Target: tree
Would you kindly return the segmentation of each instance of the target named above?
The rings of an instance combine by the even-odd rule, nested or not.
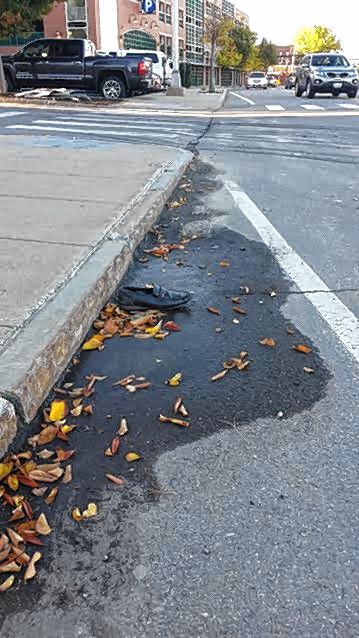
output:
[[[25,35],[33,30],[33,25],[35,21],[39,20],[48,13],[53,8],[54,0],[1,0],[0,15],[0,38],[4,38],[21,34]],[[2,60],[0,55],[0,93],[6,92],[6,84],[3,69]]]
[[[260,61],[260,66],[263,70],[267,71],[269,66],[275,65],[277,61],[277,54],[275,46],[272,42],[268,42],[264,37],[258,47],[258,53]]]
[[[242,68],[243,70],[244,71],[248,73],[254,71],[262,70],[263,65],[259,54],[259,47],[255,46],[257,47],[253,47],[252,51],[251,51],[249,56],[244,64]]]
[[[226,36],[229,32],[233,25],[232,21],[222,15],[221,10],[215,6],[214,7],[211,14],[207,16],[204,23],[203,38],[204,43],[209,45],[210,53],[210,64],[209,87],[209,92],[215,92],[215,65],[217,53]]]
[[[335,51],[341,50],[341,43],[329,28],[320,25],[316,25],[312,27],[304,27],[300,29],[295,37],[294,42],[295,51],[299,54],[315,53]]]
[[[241,55],[241,61],[240,65],[243,70],[245,69],[248,62],[254,54],[255,46],[256,42],[257,34],[250,29],[245,23],[240,25],[236,26],[232,29],[230,34],[233,41],[235,45],[237,53]]]
[[[220,48],[217,54],[216,60],[217,66],[228,67],[239,67],[241,63],[242,59],[242,55],[238,51],[234,41],[231,35],[231,30],[234,26],[234,22],[233,24],[227,26],[231,27],[221,35],[219,42]]]

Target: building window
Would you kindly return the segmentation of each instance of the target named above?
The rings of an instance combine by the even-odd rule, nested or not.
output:
[[[168,57],[171,57],[172,55],[172,39],[171,37],[167,37],[166,40],[166,44],[167,48],[166,53]]]
[[[183,60],[184,58],[184,41],[181,39],[179,39],[179,56],[180,60]]]
[[[156,40],[149,34],[144,31],[138,30],[132,30],[124,33],[124,49],[137,49],[152,50],[156,50]]]
[[[165,52],[166,45],[165,42],[165,36],[161,35],[159,40],[160,44],[160,52],[161,50],[164,54]]]
[[[172,20],[171,11],[171,6],[170,4],[166,4],[166,22],[167,24],[171,24]]]
[[[184,14],[183,10],[179,9],[179,27],[183,28],[184,26]]]
[[[164,2],[159,2],[159,21],[161,22],[165,22],[165,7]]]

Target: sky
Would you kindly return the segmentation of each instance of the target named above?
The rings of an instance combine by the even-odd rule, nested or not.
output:
[[[287,0],[236,0],[236,5],[249,15],[250,26],[260,37],[264,37],[279,45],[287,45],[291,43],[296,32],[301,26],[310,26],[318,24],[331,28],[342,43],[343,50],[347,57],[359,59],[359,4],[358,0],[342,0],[338,2],[331,0],[302,0],[294,2]]]

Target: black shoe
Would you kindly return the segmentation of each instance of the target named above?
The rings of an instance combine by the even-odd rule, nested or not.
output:
[[[192,294],[184,291],[174,291],[168,290],[158,285],[151,285],[144,286],[132,286],[120,288],[117,294],[117,304],[122,308],[128,310],[144,310],[149,308],[161,310],[173,310],[183,308],[192,298]]]

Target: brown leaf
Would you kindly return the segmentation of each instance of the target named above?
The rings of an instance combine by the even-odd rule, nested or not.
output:
[[[42,513],[37,520],[35,525],[35,529],[38,534],[43,535],[48,535],[53,531],[50,527],[47,521],[46,517],[44,513]]]
[[[173,406],[173,409],[174,413],[178,413],[180,406],[181,408],[182,402],[182,397],[178,397],[175,402]]]
[[[36,488],[38,487],[38,483],[32,479],[29,478],[29,477],[19,474],[18,478],[20,483],[28,487]]]
[[[110,317],[105,323],[103,327],[103,332],[104,334],[113,336],[118,330],[119,328],[120,319],[118,318],[114,318]]]
[[[17,563],[20,563],[21,565],[28,564],[30,561],[30,556],[22,549],[18,548],[20,547],[12,546],[14,557]]]
[[[36,488],[32,490],[32,492],[35,496],[42,497],[46,492],[48,488],[45,485],[44,487]]]
[[[40,470],[34,470],[34,471],[30,473],[30,478],[32,478],[37,481],[44,482],[53,482],[57,480],[57,477],[47,472]]]
[[[233,306],[233,311],[237,313],[242,315],[246,315],[247,314],[246,310],[245,310],[238,306]]]
[[[125,460],[130,463],[140,460],[142,458],[140,454],[134,451],[130,452],[127,452],[124,456]]]
[[[33,452],[29,450],[30,451],[22,452],[12,456],[12,458],[13,460],[18,459],[23,459],[30,460],[32,457]]]
[[[81,522],[83,519],[83,517],[78,507],[77,507],[73,509],[71,513],[72,518],[77,522]]]
[[[18,544],[23,542],[23,539],[16,531],[9,527],[9,528],[6,529],[6,531],[13,546],[17,546]]]
[[[45,449],[41,451],[36,453],[39,458],[45,460],[46,460],[52,457],[52,456],[56,453],[52,450]]]
[[[66,433],[60,429],[57,433],[57,438],[65,442],[68,442],[68,437]]]
[[[29,563],[24,575],[24,582],[26,582],[31,579],[36,575],[36,571],[35,564],[42,558],[42,554],[38,551],[36,551],[31,558],[30,563]]]
[[[120,425],[117,434],[120,436],[124,436],[128,431],[128,427],[127,422],[125,418],[122,418],[120,422]]]
[[[73,457],[74,453],[75,455],[75,450],[63,450],[62,448],[58,448],[56,449],[57,457],[57,461],[61,462],[66,461]]]
[[[124,485],[124,480],[120,477],[115,476],[109,473],[108,473],[105,475],[107,479],[116,484],[120,486]]]
[[[219,309],[212,307],[207,307],[207,310],[211,313],[217,315],[221,315],[221,313]]]
[[[305,367],[304,366],[303,371],[309,374],[313,373],[316,371],[313,368]]]
[[[56,437],[58,433],[58,427],[51,425],[50,425],[46,427],[39,433],[37,440],[38,444],[40,445],[44,445],[49,443],[53,441]]]
[[[14,575],[10,575],[0,586],[0,592],[4,592],[10,589],[13,585],[15,580],[15,576]]]
[[[0,552],[0,562],[4,561],[8,556],[10,554],[11,548],[9,544],[7,547]]]
[[[239,304],[240,302],[240,297],[236,296],[237,297],[232,297],[231,301],[234,303]]]
[[[144,383],[133,384],[132,387],[136,389],[134,390],[143,389],[147,389],[151,387],[151,383],[149,382],[142,382]]]
[[[49,418],[51,422],[55,422],[64,419],[68,411],[67,403],[66,400],[54,400],[51,404]]]
[[[127,377],[120,379],[113,384],[113,387],[120,385],[121,386],[125,386],[129,384],[133,381],[135,380],[135,375],[128,375]]]
[[[92,415],[93,413],[93,406],[94,405],[90,404],[86,406],[85,406],[83,410],[84,413],[87,414]]]
[[[276,345],[276,343],[274,339],[272,338],[268,338],[268,337],[259,341],[260,344],[264,346],[271,347],[275,347]]]
[[[40,539],[37,537],[30,534],[29,533],[26,537],[26,543],[28,543],[39,546],[44,546],[44,542]]]
[[[111,451],[112,455],[115,455],[117,453],[120,446],[120,440],[118,437],[114,437],[111,443]]]
[[[30,521],[31,520],[33,519],[33,511],[30,504],[29,504],[27,500],[24,499],[22,505],[23,510]]]
[[[70,464],[66,466],[64,474],[62,481],[65,485],[66,484],[72,481],[72,468],[71,464]]]
[[[19,506],[12,511],[12,515],[10,519],[9,518],[9,522],[11,522],[22,519],[25,516],[22,510],[22,508],[23,507]]]
[[[54,486],[46,498],[45,501],[45,503],[49,505],[53,503],[57,496],[59,491],[59,488]]]
[[[293,349],[299,352],[306,354],[308,354],[312,352],[312,348],[309,347],[309,346],[302,344],[298,344],[293,346]]]
[[[230,263],[228,259],[224,259],[219,262],[219,265],[222,267],[229,267],[230,265]]]
[[[70,412],[72,416],[77,417],[81,415],[84,406],[81,404],[79,404],[79,405],[73,408]]]
[[[14,572],[17,573],[21,571],[21,566],[16,563],[17,562],[11,561],[13,562],[10,562],[0,565],[0,573]]]
[[[7,476],[5,480],[8,486],[15,492],[18,490],[19,486],[19,480],[16,474],[11,474]]]
[[[213,381],[217,381],[221,379],[227,374],[228,370],[229,369],[225,369],[220,372],[213,376],[212,376],[210,380]]]
[[[175,418],[165,416],[165,415],[160,414],[159,417],[160,422],[165,423],[175,424],[176,425],[187,428],[190,426],[190,423],[187,421]]]
[[[172,332],[176,332],[181,331],[181,330],[180,326],[173,321],[169,321],[164,324],[164,328]]]

